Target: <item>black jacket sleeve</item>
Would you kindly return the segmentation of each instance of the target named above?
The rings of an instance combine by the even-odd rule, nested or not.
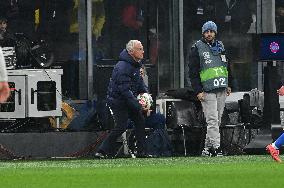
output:
[[[227,62],[228,79],[228,87],[232,88],[233,81],[233,77],[231,71],[230,63],[230,59],[228,59],[227,54],[225,49],[222,53],[221,51],[221,54],[226,56]],[[224,50],[225,48],[222,42],[221,41],[218,41],[222,46]]]
[[[142,109],[142,107],[137,99],[133,94],[130,88],[131,86],[131,78],[128,72],[124,70],[122,74],[119,74],[118,78],[116,83],[118,84],[118,88],[121,94],[126,101],[127,104],[130,109],[134,111],[138,111]]]
[[[228,69],[228,87],[232,88],[233,84],[233,77],[231,71],[230,64],[228,60],[227,71]]]
[[[188,63],[189,71],[189,78],[191,82],[192,87],[196,95],[197,94],[203,92],[203,90],[200,77],[200,61],[198,52],[197,47],[193,46],[189,54],[189,59]]]

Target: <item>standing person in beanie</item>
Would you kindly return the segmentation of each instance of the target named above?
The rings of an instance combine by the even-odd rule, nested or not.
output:
[[[225,55],[225,49],[223,43],[220,41],[216,40],[217,30],[217,25],[211,21],[207,21],[202,28],[202,38],[199,40],[192,46],[189,58],[189,77],[191,81],[193,89],[197,96],[198,100],[201,101],[207,125],[207,131],[204,150],[202,151],[202,155],[207,156],[213,156],[222,155],[222,151],[220,147],[220,136],[219,127],[221,123],[221,119],[225,105],[226,96],[230,95],[231,91],[230,83],[231,79],[228,72],[229,65]]]

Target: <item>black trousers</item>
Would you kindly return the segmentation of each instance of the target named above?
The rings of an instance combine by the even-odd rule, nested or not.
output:
[[[135,135],[137,142],[137,155],[141,155],[145,154],[145,120],[144,116],[141,111],[132,111],[124,106],[112,106],[111,109],[113,112],[114,119],[115,123],[115,127],[113,128],[108,136],[103,142],[100,147],[99,150],[109,155],[113,155],[115,151],[115,148],[114,148],[116,140],[126,131],[128,119],[130,119],[134,122],[135,128]]]

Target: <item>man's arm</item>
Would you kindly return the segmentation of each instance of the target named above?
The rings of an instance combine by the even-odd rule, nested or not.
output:
[[[198,94],[203,92],[203,88],[201,83],[200,74],[200,61],[198,51],[196,47],[192,47],[189,55],[189,60],[188,64],[189,70],[189,76],[191,83],[193,89],[196,94]]]
[[[280,96],[284,96],[284,84],[282,82],[281,86],[277,91],[277,92]]]
[[[227,96],[229,96],[231,94],[232,90],[233,83],[233,79],[230,63],[230,61],[227,57],[227,63],[228,77],[228,83],[227,92]]]
[[[6,65],[3,53],[2,48],[0,48],[0,82],[7,82],[8,80],[7,72],[6,67]]]
[[[121,94],[126,101],[128,106],[133,110],[136,111],[138,111],[142,109],[142,107],[139,102],[133,94],[130,89],[130,84],[131,80],[130,75],[129,75],[125,72],[123,72],[118,75],[116,83],[118,84],[118,88]]]
[[[0,103],[6,102],[10,95],[10,89],[7,81],[8,81],[7,71],[6,69],[6,65],[4,57],[2,50],[2,48],[0,48]]]

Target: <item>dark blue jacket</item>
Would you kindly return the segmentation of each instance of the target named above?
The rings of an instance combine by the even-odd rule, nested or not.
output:
[[[141,78],[140,73],[141,63],[135,62],[133,58],[129,54],[125,48],[120,54],[118,63],[114,67],[108,88],[107,96],[108,104],[114,107],[118,106],[122,107],[126,107],[132,110],[141,110],[141,106],[137,99],[138,94],[148,92],[147,88],[144,82],[142,76]]]

